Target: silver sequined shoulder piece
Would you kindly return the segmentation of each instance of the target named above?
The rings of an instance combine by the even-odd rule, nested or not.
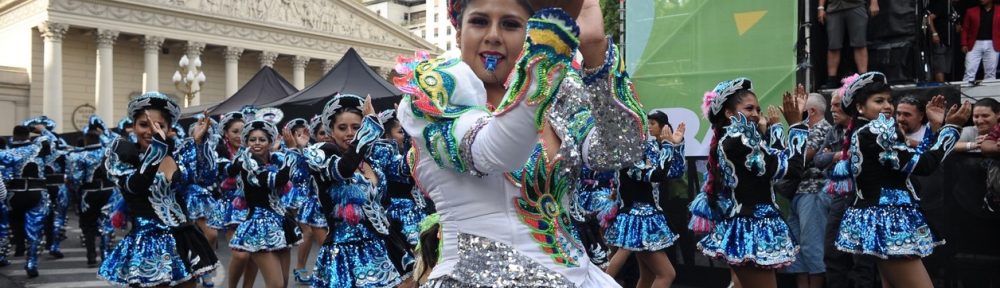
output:
[[[545,267],[519,252],[509,245],[497,242],[487,238],[469,234],[460,233],[458,237],[459,261],[450,275],[432,280],[422,287],[577,287],[562,275]]]

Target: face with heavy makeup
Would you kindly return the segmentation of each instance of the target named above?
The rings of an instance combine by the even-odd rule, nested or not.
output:
[[[271,146],[271,140],[264,131],[258,129],[250,132],[247,138],[247,147],[254,156],[259,159],[267,159],[268,153]]]
[[[362,118],[360,112],[356,113],[353,109],[339,112],[334,116],[334,120],[331,124],[330,131],[332,140],[340,149],[345,150],[349,149],[350,143],[354,138],[361,126],[362,122]]]
[[[158,125],[165,133],[169,133],[172,129],[167,123],[167,121],[162,111],[155,109],[148,109],[135,115],[135,123],[133,127],[138,143],[140,150],[144,150],[151,144],[154,133],[156,135],[153,125]]]
[[[462,13],[456,39],[460,49],[463,62],[470,66],[477,76],[487,85],[502,85],[507,79],[514,66],[515,62],[522,51],[527,31],[526,26],[531,13],[517,0],[473,0],[468,3]],[[491,72],[486,69],[486,64],[488,57],[494,57],[498,59],[495,70]]]

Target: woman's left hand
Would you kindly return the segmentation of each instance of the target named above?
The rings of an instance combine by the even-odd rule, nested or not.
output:
[[[674,130],[669,126],[664,126],[661,132],[661,138],[675,145],[679,144],[683,142],[686,128],[686,124],[682,122],[678,125],[676,130]]]
[[[782,110],[774,106],[769,106],[768,109],[767,126],[768,126],[780,123],[781,119]],[[786,119],[791,123],[797,123],[795,122],[790,122],[794,119],[788,119],[788,115],[786,115]]]
[[[160,138],[166,140],[167,138],[167,134],[164,130],[163,127],[161,127],[159,122],[151,121],[153,132],[160,136]],[[143,112],[146,114],[147,119],[151,119],[147,110]]]
[[[369,93],[365,99],[365,101],[363,105],[363,114],[367,116],[370,115],[376,115],[376,113],[372,103],[372,98]]]
[[[197,144],[201,144],[203,141],[207,133],[209,125],[209,117],[207,109],[203,113],[202,117],[197,123],[193,132],[192,136]]]
[[[297,144],[296,138],[293,136],[291,131],[287,129],[283,129],[282,132],[282,137],[287,146],[292,147],[292,146]],[[299,146],[294,146],[294,148],[302,148]]]

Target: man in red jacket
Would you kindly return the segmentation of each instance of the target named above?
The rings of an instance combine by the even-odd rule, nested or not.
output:
[[[966,71],[962,81],[970,82],[974,81],[981,61],[984,67],[984,80],[991,80],[996,79],[996,72],[998,61],[998,54],[1000,50],[1000,13],[996,13],[994,6],[994,0],[980,0],[980,6],[969,8],[966,12],[962,27],[962,50],[966,54]]]

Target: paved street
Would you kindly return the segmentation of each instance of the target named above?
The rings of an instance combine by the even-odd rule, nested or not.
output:
[[[87,268],[86,261],[86,253],[80,242],[81,231],[78,227],[78,221],[76,215],[70,212],[67,228],[67,238],[63,243],[62,248],[65,258],[61,259],[56,259],[46,253],[39,256],[39,277],[32,279],[28,279],[23,268],[25,261],[23,257],[10,257],[12,264],[6,267],[0,268],[0,287],[33,287],[46,288],[69,287],[79,288],[92,287],[110,287],[109,283],[97,278],[97,268]],[[216,250],[223,267],[218,270],[214,278],[217,287],[225,287],[225,266],[229,263],[230,254],[227,246],[224,246]],[[263,280],[259,275],[253,287],[264,287]],[[316,247],[312,248],[310,259],[315,259]],[[291,262],[294,267],[296,257],[293,249]]]

